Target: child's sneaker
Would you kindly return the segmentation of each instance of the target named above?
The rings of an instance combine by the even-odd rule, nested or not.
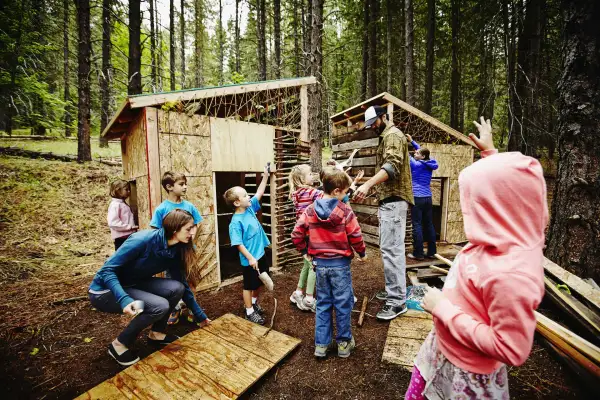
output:
[[[178,323],[180,318],[181,310],[182,309],[175,309],[170,315],[168,320],[167,323],[169,325],[174,325]]]
[[[328,352],[334,350],[336,346],[334,341],[332,341],[328,346],[318,345],[315,346],[315,350],[314,355],[317,359],[325,359],[327,356]]]
[[[311,297],[305,296],[302,301],[302,305],[306,308],[305,309],[312,311],[314,313],[316,313],[316,303],[317,303],[314,297]]]
[[[257,303],[254,303],[253,306],[254,310],[262,316],[266,315],[265,314],[265,310]]]
[[[338,356],[342,358],[346,358],[350,356],[351,352],[353,351],[356,346],[355,340],[353,336],[350,341],[344,341],[338,342],[337,346],[338,350]]]
[[[296,291],[294,291],[292,295],[290,297],[290,302],[296,305],[300,310],[304,311],[308,310],[308,308],[304,306],[303,301],[304,296]]]
[[[264,325],[265,321],[265,320],[257,311],[253,311],[249,316],[244,310],[245,318],[245,319],[257,324],[262,325]]]

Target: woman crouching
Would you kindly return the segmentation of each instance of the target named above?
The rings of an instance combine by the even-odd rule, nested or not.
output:
[[[178,339],[178,336],[165,333],[169,315],[181,298],[194,315],[200,327],[205,326],[211,322],[197,302],[188,284],[187,279],[195,286],[194,278],[189,273],[194,258],[193,239],[197,229],[189,212],[176,208],[164,217],[163,228],[156,230],[145,230],[132,234],[123,244],[105,263],[95,276],[89,288],[89,298],[93,306],[100,311],[114,313],[123,313],[134,317],[129,324],[109,346],[108,353],[120,364],[126,366],[136,363],[140,358],[129,349],[142,330],[151,325],[147,342],[158,345],[166,345]],[[153,276],[164,271],[169,271],[171,279],[159,278]]]

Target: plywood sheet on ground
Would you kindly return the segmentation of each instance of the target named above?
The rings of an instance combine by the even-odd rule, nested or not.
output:
[[[176,342],[151,355],[78,397],[77,399],[117,399],[128,398],[151,399],[186,399],[191,398],[236,399],[283,358],[299,345],[300,340],[272,330],[264,337],[269,328],[261,327],[229,313],[215,320],[211,326],[190,333]]]
[[[382,357],[382,361],[401,365],[406,369],[411,371],[413,366],[414,360],[423,342],[433,326],[431,315],[425,312],[413,310],[409,310],[406,314],[391,321],[389,326],[388,333]]]

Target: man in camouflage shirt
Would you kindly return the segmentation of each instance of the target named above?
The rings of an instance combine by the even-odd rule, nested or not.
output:
[[[368,108],[365,114],[365,129],[372,128],[380,133],[380,138],[376,161],[376,174],[355,191],[354,199],[359,201],[365,198],[371,189],[375,188],[379,202],[378,216],[379,220],[380,249],[383,261],[385,280],[385,291],[377,293],[377,298],[386,302],[376,317],[381,320],[391,320],[407,311],[406,303],[406,272],[405,237],[407,214],[409,203],[414,205],[411,174],[407,140],[405,136],[389,119],[384,108],[380,106],[373,106]]]

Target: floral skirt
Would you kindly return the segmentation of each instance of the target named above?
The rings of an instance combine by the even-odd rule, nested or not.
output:
[[[417,400],[424,398],[431,400],[469,400],[488,399],[509,400],[509,395],[507,369],[505,365],[490,374],[479,374],[466,371],[455,366],[438,350],[435,329],[432,329],[422,346],[415,360],[415,367],[406,399]],[[424,386],[421,397],[417,395],[419,390],[413,390]]]

